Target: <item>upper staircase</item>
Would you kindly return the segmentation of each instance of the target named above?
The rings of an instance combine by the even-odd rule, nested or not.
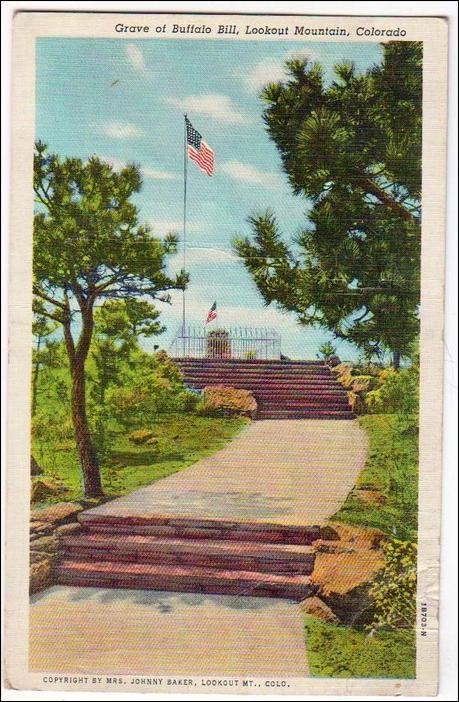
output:
[[[195,389],[201,389],[210,385],[222,385],[249,390],[253,393],[258,405],[257,419],[297,419],[306,418],[329,419],[350,419],[354,417],[350,407],[346,391],[336,379],[328,366],[321,361],[248,360],[242,359],[199,358],[179,358],[174,360],[183,373],[186,385]]]

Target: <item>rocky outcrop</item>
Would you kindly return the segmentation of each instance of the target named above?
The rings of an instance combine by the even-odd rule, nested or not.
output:
[[[76,520],[83,507],[77,503],[63,502],[41,509],[31,511],[30,532],[30,553],[29,588],[31,594],[50,586],[53,581],[53,572],[57,556],[60,536],[74,534],[82,529]]]
[[[372,582],[384,563],[384,557],[381,545],[386,538],[383,532],[376,529],[363,529],[342,524],[334,524],[322,527],[321,538],[313,544],[316,555],[314,569],[310,580],[318,587],[317,596],[332,612],[342,624],[353,625],[365,625],[372,621],[374,614],[374,604],[370,591]]]

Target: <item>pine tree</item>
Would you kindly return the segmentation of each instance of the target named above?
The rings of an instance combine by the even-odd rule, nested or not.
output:
[[[383,45],[383,62],[360,75],[351,62],[335,66],[335,80],[327,86],[320,66],[305,59],[293,59],[287,62],[288,81],[266,85],[261,97],[266,104],[263,116],[269,135],[276,145],[293,192],[309,200],[312,206],[306,227],[293,241],[293,246],[286,244],[273,213],[267,212],[249,219],[253,237],[235,240],[235,248],[257,285],[266,303],[274,302],[281,308],[295,313],[301,324],[318,323],[338,337],[347,339],[367,352],[385,349],[393,351],[395,366],[402,355],[407,354],[418,329],[420,239],[422,80],[422,45],[414,42],[391,42]]]

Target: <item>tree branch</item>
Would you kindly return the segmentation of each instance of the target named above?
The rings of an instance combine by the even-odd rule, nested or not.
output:
[[[392,198],[381,188],[369,178],[362,178],[357,181],[356,184],[369,193],[376,197],[380,202],[384,204],[393,212],[403,219],[413,224],[418,224],[417,220],[402,206]]]

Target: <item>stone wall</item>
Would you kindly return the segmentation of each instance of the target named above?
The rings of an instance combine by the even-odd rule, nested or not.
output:
[[[78,515],[84,508],[80,503],[62,502],[42,509],[31,510],[30,519],[30,593],[34,593],[51,585],[53,581],[53,569],[56,558],[59,539],[61,535],[78,532],[81,528],[77,520]]]

